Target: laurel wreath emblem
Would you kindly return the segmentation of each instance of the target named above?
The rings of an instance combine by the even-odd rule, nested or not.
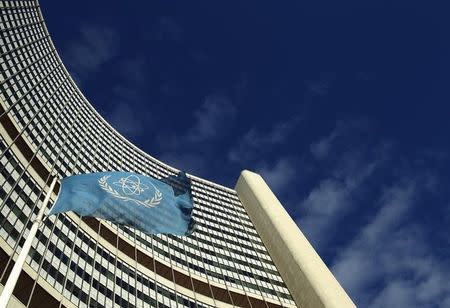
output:
[[[98,181],[98,182],[101,188],[106,191],[113,196],[119,199],[126,201],[133,201],[138,204],[141,205],[148,207],[153,207],[157,205],[161,202],[162,198],[162,194],[152,183],[152,185],[155,189],[155,193],[153,197],[149,199],[143,201],[131,198],[121,195],[118,191],[114,189],[109,185],[107,181],[110,176],[111,175],[109,175],[101,177]]]

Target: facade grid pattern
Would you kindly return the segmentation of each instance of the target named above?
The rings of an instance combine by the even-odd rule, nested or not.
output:
[[[234,190],[191,176],[195,207],[194,216],[200,226],[190,238],[161,235],[151,236],[124,226],[117,226],[109,222],[66,214],[60,214],[46,219],[35,240],[26,264],[41,278],[34,280],[33,290],[38,287],[40,279],[47,282],[61,297],[56,299],[62,304],[63,298],[80,307],[106,307],[119,306],[137,307],[212,306],[221,301],[238,306],[255,307],[259,302],[268,307],[295,305],[278,271]],[[0,1],[0,117],[2,128],[0,143],[0,240],[11,249],[19,251],[37,213],[43,197],[43,189],[51,181],[51,175],[62,177],[74,174],[112,170],[132,171],[160,178],[177,173],[176,169],[166,165],[138,149],[113,129],[93,108],[74,83],[61,61],[49,36],[37,1]],[[8,254],[1,274],[2,284],[12,259]],[[212,298],[214,304],[203,302],[200,295]],[[29,307],[33,302],[33,292],[24,303]],[[193,290],[188,296],[183,288]],[[188,277],[188,282],[182,283],[183,277]],[[146,263],[141,260],[152,260]]]

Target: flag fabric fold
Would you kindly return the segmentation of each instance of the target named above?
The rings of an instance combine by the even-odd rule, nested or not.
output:
[[[195,222],[192,217],[193,203],[189,178],[183,173],[158,180],[147,176],[129,172],[101,172],[70,176],[63,179],[57,200],[48,215],[71,211],[83,216],[89,216],[101,218],[119,224],[130,226],[149,234],[163,234],[188,235],[192,233],[195,226]]]

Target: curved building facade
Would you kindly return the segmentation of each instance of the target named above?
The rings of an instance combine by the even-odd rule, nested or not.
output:
[[[38,232],[14,293],[15,298],[10,302],[19,306],[38,307],[170,307],[184,306],[193,307],[231,306],[254,307],[291,307],[299,304],[292,288],[288,287],[273,259],[236,191],[190,175],[192,182],[192,191],[195,205],[194,214],[198,227],[193,235],[186,237],[163,235],[151,236],[124,226],[118,226],[97,218],[80,217],[71,212],[52,216],[45,220]],[[160,178],[179,172],[143,152],[118,133],[98,114],[76,86],[59,58],[45,25],[38,1],[0,1],[0,251],[0,281],[3,285],[34,220],[53,176],[64,177],[75,174],[113,170],[131,171]],[[52,194],[51,203],[56,199],[58,186]]]

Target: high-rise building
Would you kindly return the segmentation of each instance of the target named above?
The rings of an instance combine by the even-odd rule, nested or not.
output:
[[[287,307],[315,305],[319,303],[347,304],[351,302],[259,176],[250,172],[243,172],[234,190],[191,175],[195,207],[194,216],[199,226],[191,237],[164,235],[150,236],[130,228],[94,218],[80,217],[71,212],[48,217],[40,227],[10,303],[19,307],[154,307],[199,306]],[[40,207],[53,176],[63,177],[75,174],[113,170],[133,171],[160,179],[178,171],[145,153],[124,138],[98,114],[76,86],[59,58],[45,25],[38,1],[0,1],[0,258],[0,289],[5,282]],[[51,196],[52,203],[56,198],[58,186]]]

